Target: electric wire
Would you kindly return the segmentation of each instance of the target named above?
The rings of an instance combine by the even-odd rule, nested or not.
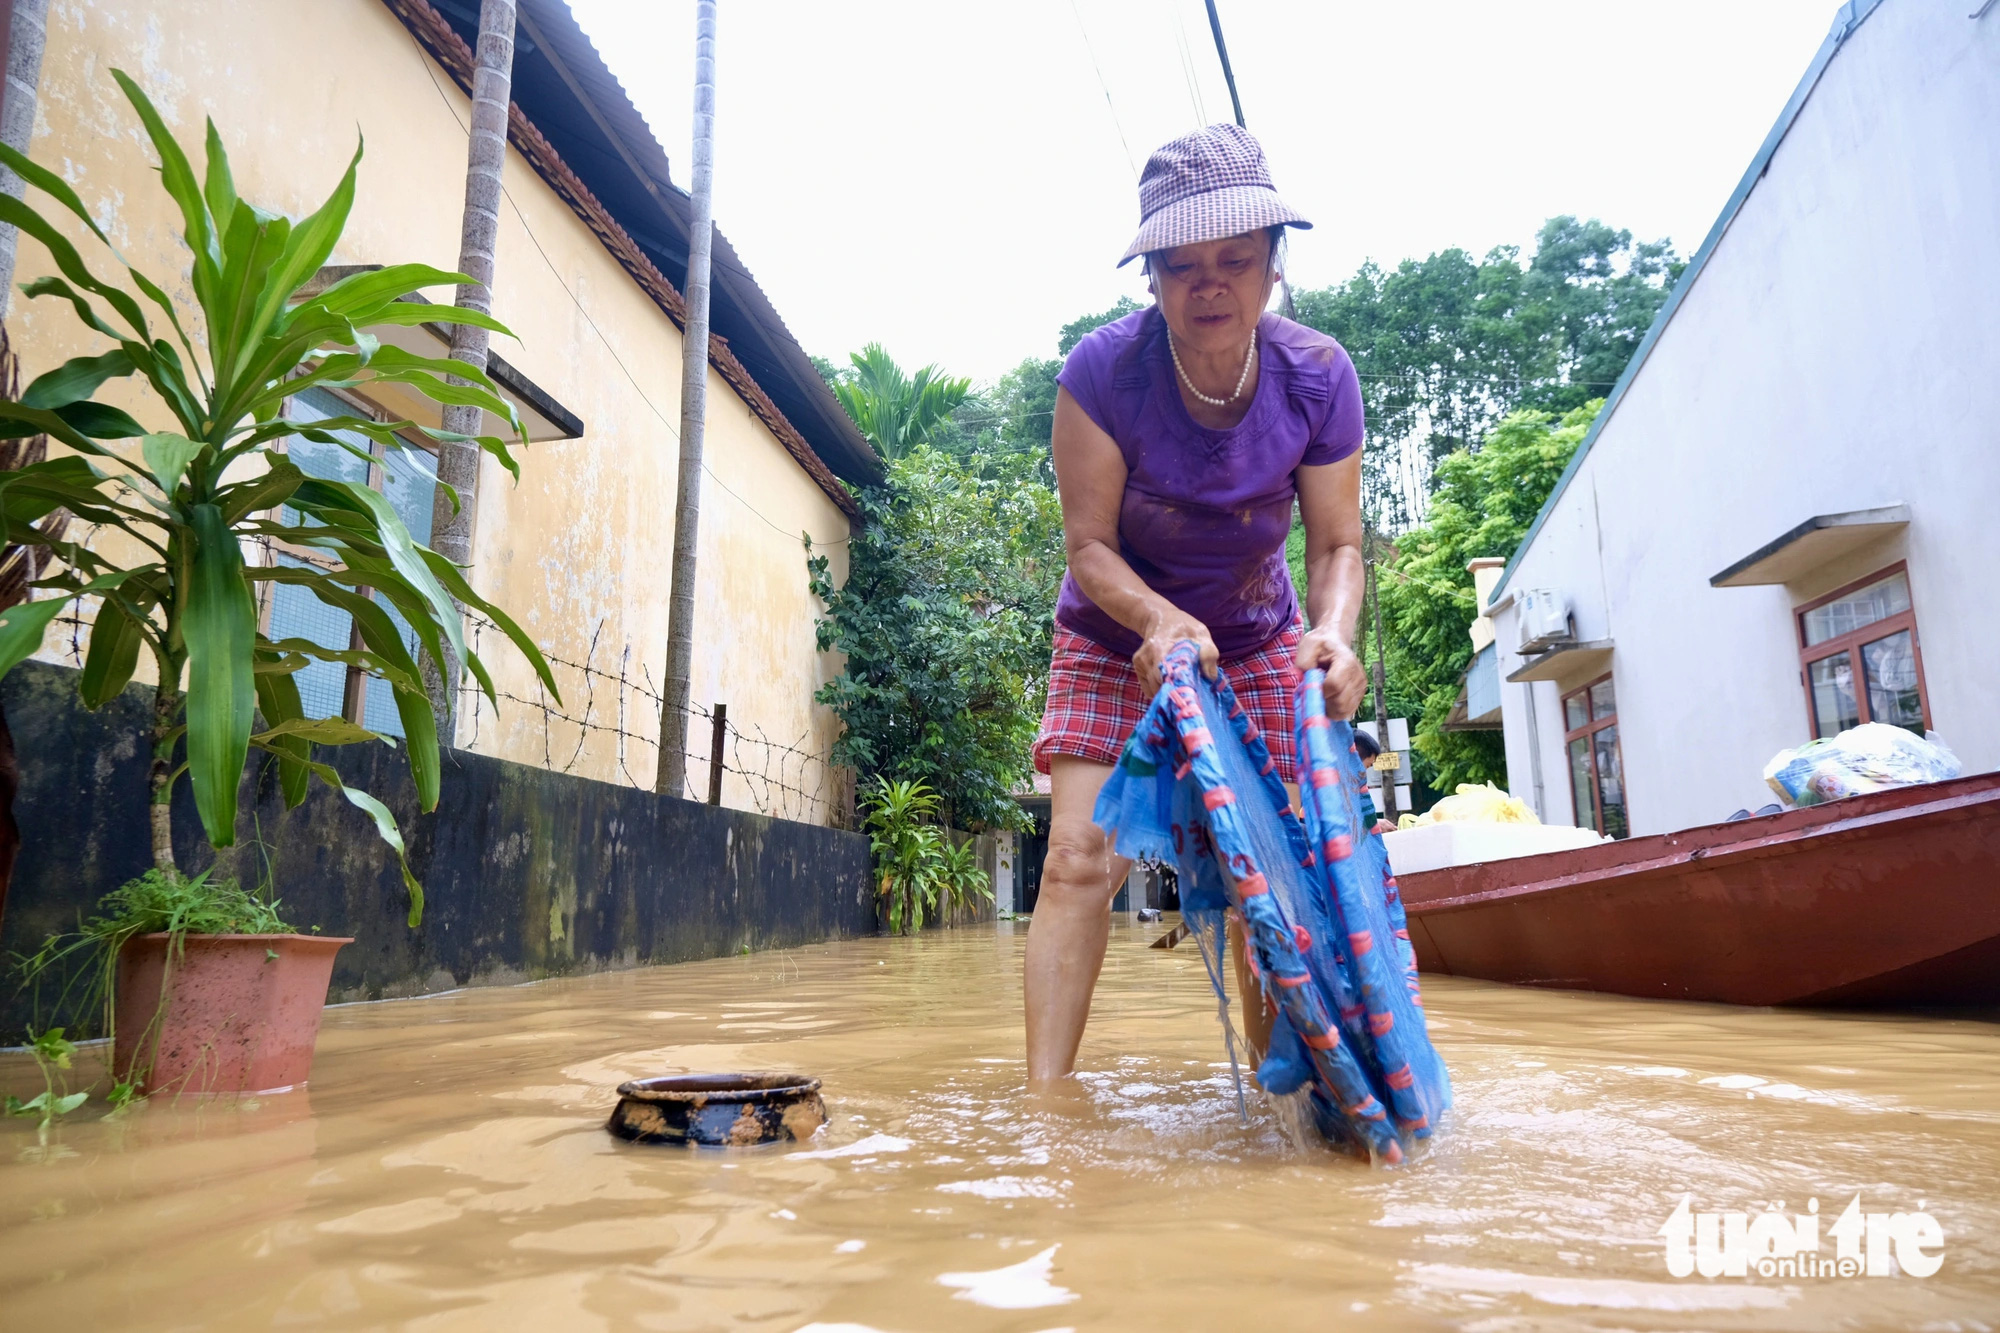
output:
[[[1076,0],[1070,0],[1070,6],[1087,54],[1102,90],[1136,185],[1139,176],[1138,167],[1103,73],[1096,56]]]
[[[1195,124],[1197,128],[1210,124],[1205,105],[1205,100],[1200,93],[1198,77],[1184,23],[1182,0],[1165,0],[1174,18],[1177,50],[1196,119]]]
[[[520,225],[551,274],[630,383],[634,391],[678,443],[680,437],[677,426],[654,402],[553,262],[502,177],[501,189]],[[777,524],[726,483],[704,460],[702,468],[708,478],[767,526],[789,539],[808,536],[816,547],[835,547],[847,544],[852,537],[824,541],[807,533],[795,533]],[[469,137],[469,130],[438,80],[429,55],[411,34],[410,41],[427,76],[454,120]]]

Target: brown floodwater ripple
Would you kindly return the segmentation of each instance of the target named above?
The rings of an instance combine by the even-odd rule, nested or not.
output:
[[[110,1120],[83,1111],[39,1146],[31,1120],[0,1121],[0,1324],[6,1328],[651,1329],[914,1333],[1107,1329],[1990,1329],[2000,1325],[2000,1025],[1990,1017],[1843,1015],[1650,1002],[1432,978],[1425,985],[1433,1036],[1453,1075],[1457,1104],[1435,1140],[1406,1166],[1376,1169],[1296,1143],[1254,1090],[1242,1123],[1205,975],[1192,949],[1161,952],[1119,918],[1073,1091],[1034,1099],[1024,1093],[1019,963],[1027,926],[1010,923],[328,1010],[309,1090],[240,1102],[158,1103]],[[1660,1229],[1685,1196],[1695,1212],[1804,1214],[1817,1198],[1823,1237],[1856,1193],[1869,1213],[1928,1212],[1944,1234],[1934,1276],[1673,1278]],[[809,1143],[696,1150],[622,1142],[604,1128],[620,1082],[644,1076],[744,1069],[818,1076],[830,1121]],[[3,1056],[0,1083],[24,1096],[40,1086],[23,1056]]]

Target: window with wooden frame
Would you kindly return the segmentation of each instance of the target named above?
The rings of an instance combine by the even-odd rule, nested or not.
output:
[[[1883,722],[1922,734],[1930,726],[1919,644],[1906,564],[1900,562],[1796,609],[1796,617],[1809,722],[1813,736],[1825,739],[1864,722]]]
[[[364,485],[385,495],[416,542],[429,543],[437,484],[435,458],[423,442],[414,439],[388,447],[357,432],[329,431],[352,448],[293,436],[286,443],[287,456],[308,476]],[[389,683],[348,663],[314,660],[294,675],[307,717],[343,717],[384,735],[404,735]],[[261,609],[266,634],[273,640],[302,639],[333,651],[360,651],[363,646],[351,616],[298,585],[274,584]],[[363,399],[315,387],[287,398],[284,413],[292,421],[306,422],[344,416],[394,420]],[[277,565],[332,567],[337,562],[323,551],[287,542],[273,542],[270,558]],[[415,656],[419,645],[415,635],[394,605],[384,601],[384,608]],[[285,522],[298,522],[296,511],[285,510]]]
[[[1565,739],[1578,827],[1591,827],[1606,837],[1621,838],[1629,833],[1618,733],[1615,691],[1609,674],[1564,697]]]

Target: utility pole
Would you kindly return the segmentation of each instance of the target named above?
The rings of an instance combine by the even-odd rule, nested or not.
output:
[[[9,25],[4,37],[4,91],[0,91],[0,140],[25,156],[29,151],[38,100],[38,85],[45,44],[47,0],[13,0]],[[6,315],[11,303],[17,236],[16,227],[0,225],[0,316]],[[24,195],[25,183],[11,170],[0,166],[0,190],[18,199]]]
[[[1368,593],[1372,608],[1373,632],[1373,689],[1377,743],[1383,755],[1397,753],[1391,748],[1386,703],[1386,679],[1385,656],[1375,550],[1377,537],[1371,524],[1367,531],[1367,557]],[[1399,817],[1394,770],[1376,770],[1382,773],[1383,800],[1381,813],[1393,826]]]
[[[697,551],[709,344],[710,274],[713,230],[712,213],[716,0],[697,0],[689,258],[684,293],[687,315],[684,328],[682,402],[665,688],[661,707],[659,760],[655,792],[678,796],[685,790],[697,561]]]
[[[503,172],[506,158],[516,20],[516,0],[481,0],[474,72],[459,270],[476,281],[458,286],[455,306],[490,314]],[[430,547],[461,567],[471,563],[473,527],[482,450],[469,438],[439,441],[437,468],[440,485],[434,503]],[[448,745],[456,744],[458,684],[464,667],[448,654],[436,677],[426,674],[434,709],[441,720],[441,739]],[[449,357],[484,371],[488,363],[489,331],[471,324],[455,324],[451,330]],[[483,433],[482,408],[447,404],[442,411],[443,431],[470,437]],[[456,508],[446,485],[458,494]],[[449,383],[468,383],[453,375]]]

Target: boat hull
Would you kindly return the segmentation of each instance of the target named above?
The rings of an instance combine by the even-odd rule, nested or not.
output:
[[[2000,773],[1861,796],[1773,816],[1632,839],[1590,848],[1398,877],[1421,970],[1536,986],[1751,1005],[2000,1006]]]

